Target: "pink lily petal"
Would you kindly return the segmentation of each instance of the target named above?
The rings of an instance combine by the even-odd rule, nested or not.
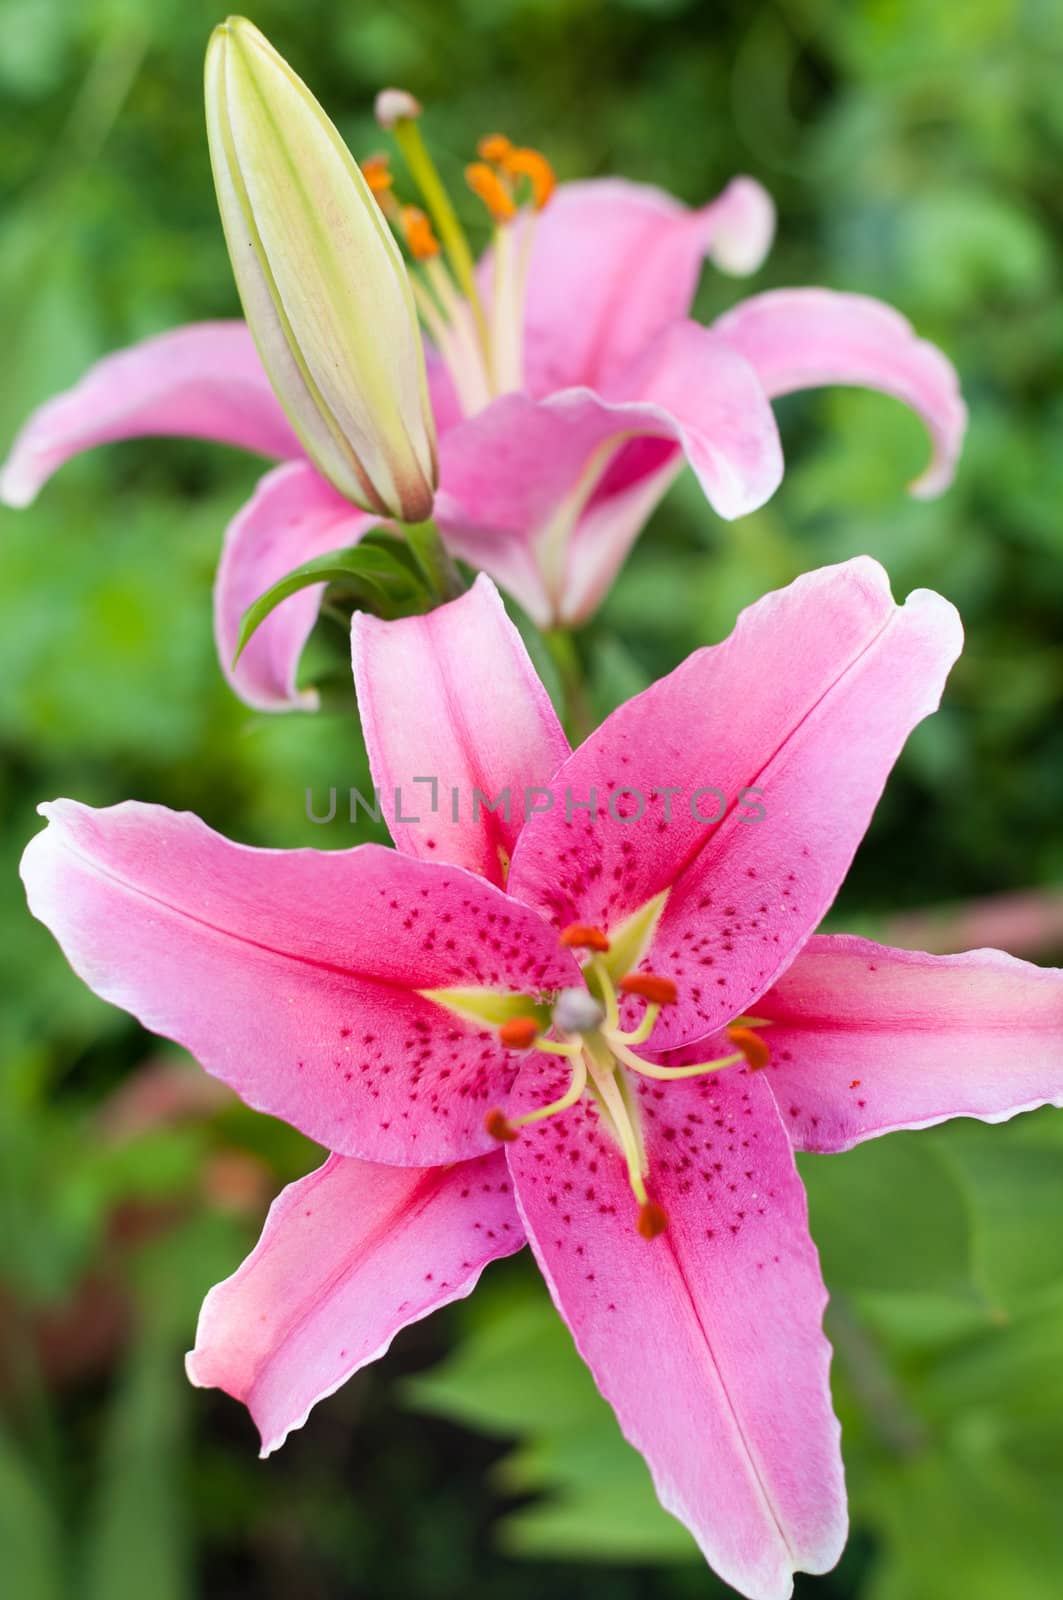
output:
[[[504,1155],[499,1152],[475,1161],[425,1169],[376,1165],[333,1155],[319,1170],[288,1186],[273,1203],[258,1244],[236,1273],[210,1291],[201,1310],[194,1349],[187,1358],[188,1376],[197,1387],[218,1387],[246,1405],[261,1434],[263,1457],[280,1447],[291,1430],[303,1427],[313,1406],[386,1351],[399,1330],[471,1292],[488,1262],[519,1250],[526,1238],[515,1209]]]
[[[567,564],[575,562],[578,597],[601,591],[619,567],[640,523],[649,507],[640,486],[655,499],[667,488],[680,446],[719,515],[735,518],[767,501],[781,479],[782,457],[772,411],[751,368],[712,333],[688,321],[666,328],[603,398],[587,389],[569,389],[537,402],[517,392],[505,396],[440,438],[441,484],[435,512],[452,549],[508,588],[542,627],[569,615]],[[624,463],[622,451],[633,440],[655,446]],[[610,498],[617,499],[617,518],[610,517]]]
[[[472,985],[518,993],[548,991],[575,981],[575,965],[540,918],[463,869],[420,862],[373,844],[342,852],[256,850],[227,841],[190,814],[130,802],[101,811],[60,800],[41,809],[51,824],[28,844],[22,869],[31,911],[50,928],[77,974],[103,998],[129,1011],[150,1029],[179,1042],[253,1107],[286,1120],[329,1149],[370,1160],[419,1165],[472,1157],[492,1147],[482,1120],[514,1075],[513,1058],[482,1025],[463,1020],[419,991]]]
[[[364,614],[353,617],[352,658],[362,724],[375,782],[386,799],[389,825],[397,846],[409,855],[460,865],[502,887],[523,821],[525,789],[547,784],[570,751],[558,718],[491,581],[481,574],[468,594],[426,615],[386,623]],[[510,800],[497,811],[485,809],[508,791]],[[417,817],[417,822],[399,822],[398,817]]]
[[[104,443],[148,435],[175,435],[210,439],[281,459],[301,457],[303,453],[264,372],[246,326],[239,320],[188,325],[146,340],[102,359],[71,389],[44,404],[29,419],[17,437],[0,476],[0,500],[15,508],[30,504],[45,481],[71,456]]]
[[[828,1344],[821,1329],[826,1297],[790,1147],[766,1083],[742,1072],[714,1078],[638,1087],[653,1198],[668,1212],[668,1230],[651,1241],[639,1236],[623,1162],[587,1099],[555,1121],[529,1125],[507,1152],[528,1237],[559,1311],[629,1441],[645,1455],[661,1502],[690,1529],[717,1574],[753,1600],[786,1600],[795,1570],[826,1572],[837,1560],[845,1540],[846,1512],[838,1426],[831,1409]],[[521,1073],[513,1104],[523,1109],[548,1101],[561,1087],[551,1070],[531,1061]]]
[[[296,689],[299,658],[317,619],[325,584],[316,584],[285,599],[258,628],[233,667],[243,614],[265,591],[295,568],[318,555],[354,544],[381,520],[353,506],[323,479],[308,461],[284,463],[262,478],[251,501],[237,514],[227,531],[214,591],[215,638],[223,673],[238,696],[248,705],[261,710],[317,709],[317,691]]]
[[[553,784],[555,803],[529,821],[514,856],[508,888],[561,926],[578,921],[612,930],[666,889],[670,894],[645,963],[679,983],[680,1001],[663,1012],[652,1037],[654,1049],[671,1048],[701,1037],[747,1009],[787,966],[829,907],[864,833],[893,763],[913,726],[936,707],[949,669],[962,646],[955,608],[929,591],[915,591],[902,608],[894,605],[884,569],[867,557],[806,575],[747,609],[726,642],[697,652],[673,673],[617,710],[561,768]],[[766,814],[753,822],[741,795],[752,786]],[[573,808],[594,791],[597,815]],[[674,788],[670,821],[664,790]]]
[[[753,364],[770,397],[821,385],[854,385],[879,390],[905,402],[921,417],[930,434],[934,452],[930,465],[910,487],[912,495],[925,499],[943,492],[952,481],[966,428],[967,414],[954,367],[937,347],[917,337],[907,320],[894,309],[870,297],[811,288],[773,291],[747,299],[716,321],[713,329]]]
[[[587,620],[599,606],[648,520],[686,463],[682,453],[664,439],[642,437],[621,445],[572,529],[557,620],[566,626],[576,626]]]
[[[762,1074],[776,1095],[782,1117],[797,1148],[834,1153],[894,1129],[924,1127],[958,1115],[995,1123],[1044,1104],[1063,1106],[1063,970],[1039,968],[992,949],[945,957],[892,949],[857,938],[816,936],[757,1005],[758,1014],[773,1020],[764,1036],[771,1049],[771,1067]]]
[[[693,211],[659,189],[616,179],[592,180],[562,185],[535,224],[525,320],[525,374],[528,391],[537,398],[577,384],[597,388],[613,379],[667,324],[688,315],[705,255],[726,271],[741,274],[755,272],[769,249],[774,231],[774,207],[765,190],[751,178],[735,178],[713,202]]]

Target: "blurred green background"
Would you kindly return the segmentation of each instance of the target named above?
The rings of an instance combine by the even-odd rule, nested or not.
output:
[[[18,1600],[540,1596],[622,1599],[722,1595],[682,1529],[662,1512],[523,1258],[490,1269],[476,1298],[404,1333],[385,1362],[324,1403],[278,1456],[259,1464],[253,1427],[234,1402],[186,1387],[181,1365],[204,1289],[239,1263],[277,1186],[317,1163],[318,1152],[281,1126],[251,1114],[82,988],[23,904],[15,867],[40,799],[66,793],[97,804],[132,797],[192,808],[233,837],[256,843],[350,845],[354,830],[305,820],[304,791],[367,781],[337,635],[315,641],[318,665],[336,668],[335,708],[317,717],[264,718],[245,711],[221,684],[210,635],[209,593],[222,527],[256,480],[257,464],[211,446],[149,441],[107,449],[65,468],[30,512],[0,513],[2,825],[0,937],[8,963],[0,1053],[0,1589]],[[941,712],[912,737],[832,922],[947,949],[969,941],[971,898],[1022,894],[1011,930],[1023,953],[1059,958],[1063,800],[1063,297],[1060,292],[1063,12],[1054,0],[786,0],[701,4],[696,0],[261,0],[252,16],[310,82],[360,154],[381,142],[367,113],[376,87],[397,81],[420,95],[440,162],[456,175],[479,133],[499,128],[547,150],[563,178],[618,171],[702,201],[738,170],[759,176],[780,204],[779,244],[752,287],[818,282],[888,298],[958,363],[973,419],[957,485],[940,503],[915,504],[903,492],[925,457],[920,426],[885,398],[840,390],[779,406],[789,471],[771,506],[736,526],[719,523],[687,480],[676,486],[582,645],[599,714],[731,627],[737,608],[806,568],[866,550],[886,562],[898,593],[929,584],[958,602],[970,640]],[[798,1582],[798,1595],[867,1600],[1059,1600],[1063,1542],[1063,1113],[1043,1112],[998,1129],[961,1124],[803,1163],[828,1284],[855,1535],[836,1574]],[[200,102],[201,53],[220,10],[139,0],[4,0],[0,5],[0,292],[5,326],[0,445],[31,408],[107,350],[183,321],[237,310],[211,189]],[[706,315],[729,305],[746,286],[710,276],[701,293]]]

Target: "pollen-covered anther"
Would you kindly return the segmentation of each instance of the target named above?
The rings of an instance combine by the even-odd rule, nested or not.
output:
[[[500,1109],[494,1108],[485,1115],[484,1125],[488,1134],[500,1142],[514,1142],[519,1136],[518,1131]]]
[[[770,1051],[768,1046],[759,1034],[748,1028],[736,1026],[726,1028],[728,1038],[738,1051],[743,1055],[750,1070],[759,1071],[767,1067],[770,1061]]]
[[[517,212],[517,206],[508,186],[492,167],[483,161],[471,163],[465,170],[466,181],[472,192],[483,202],[495,224],[503,224],[513,219]]]
[[[652,1240],[665,1232],[668,1226],[668,1215],[664,1208],[654,1200],[648,1200],[639,1206],[637,1229],[642,1238]]]
[[[440,253],[440,245],[427,214],[417,206],[407,205],[401,209],[401,225],[406,242],[413,257],[419,261],[431,259]]]
[[[592,925],[574,923],[563,929],[558,937],[562,947],[570,949],[586,949],[600,953],[606,953],[610,947],[610,941],[602,929]]]
[[[510,1049],[526,1050],[533,1046],[541,1030],[539,1020],[532,1016],[517,1016],[504,1021],[498,1029],[498,1037],[501,1044]]]
[[[637,972],[628,974],[620,979],[618,987],[625,995],[640,997],[657,1006],[664,1006],[676,1003],[678,996],[678,989],[676,983],[668,977],[651,973]]]
[[[477,145],[477,154],[482,160],[492,164],[499,165],[505,162],[514,148],[512,141],[506,135],[495,133],[481,137]]]
[[[503,171],[512,178],[526,178],[530,186],[533,206],[537,211],[543,209],[551,197],[556,187],[556,178],[551,164],[538,150],[526,147],[512,147],[500,160]]]

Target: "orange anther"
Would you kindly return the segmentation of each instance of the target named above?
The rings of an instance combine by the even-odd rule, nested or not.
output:
[[[528,1049],[535,1041],[541,1030],[540,1022],[533,1016],[516,1016],[502,1023],[498,1030],[498,1038],[504,1046],[514,1049]]]
[[[376,153],[361,162],[361,171],[371,191],[376,197],[391,189],[393,184],[393,177],[390,167],[388,155]]]
[[[509,1121],[501,1110],[496,1108],[488,1112],[485,1118],[485,1128],[489,1135],[501,1142],[514,1142],[519,1136],[518,1131]]]
[[[610,943],[604,931],[595,926],[576,923],[568,926],[560,932],[559,942],[563,947],[573,949],[588,949],[603,953],[609,951]]]
[[[408,205],[401,209],[401,222],[404,236],[411,253],[416,261],[426,260],[439,255],[440,245],[433,231],[431,223],[425,212],[416,206]]]
[[[480,139],[477,146],[477,153],[484,161],[494,164],[503,164],[514,148],[511,140],[504,135],[495,133],[487,135]]]
[[[660,1006],[674,1004],[678,997],[678,989],[676,983],[670,978],[650,973],[635,972],[627,975],[620,979],[618,987],[625,994],[643,998],[652,1004]]]
[[[770,1051],[763,1039],[751,1029],[733,1026],[726,1029],[727,1035],[734,1046],[745,1058],[750,1070],[757,1071],[766,1067],[770,1060]]]
[[[541,210],[548,202],[556,186],[556,178],[551,165],[541,153],[531,148],[511,148],[501,161],[504,170],[509,176],[527,178],[531,187],[533,204],[536,210]]]
[[[641,1237],[648,1240],[655,1238],[665,1232],[668,1226],[667,1212],[656,1202],[649,1200],[640,1206],[638,1216],[637,1228]]]
[[[494,170],[484,162],[475,162],[465,168],[466,183],[488,209],[493,221],[500,224],[509,221],[516,215],[517,207],[507,186]]]

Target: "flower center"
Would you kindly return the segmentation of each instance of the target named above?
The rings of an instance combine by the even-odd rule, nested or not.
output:
[[[583,969],[586,987],[563,990],[556,996],[547,1022],[541,1013],[511,1016],[498,1027],[499,1042],[514,1050],[533,1050],[566,1058],[572,1067],[569,1084],[561,1095],[549,1103],[512,1118],[496,1107],[485,1118],[486,1131],[503,1143],[517,1139],[522,1127],[558,1116],[588,1094],[596,1103],[599,1116],[624,1157],[629,1184],[638,1207],[638,1232],[649,1240],[667,1228],[667,1214],[646,1189],[649,1168],[632,1079],[644,1078],[666,1083],[703,1076],[743,1063],[755,1072],[769,1064],[769,1049],[753,1025],[758,1019],[738,1018],[725,1029],[735,1052],[719,1058],[679,1067],[665,1067],[644,1058],[635,1048],[649,1040],[662,1009],[678,999],[677,985],[666,975],[633,970],[615,983],[605,956],[611,943],[601,929],[577,924],[564,929],[559,938],[563,947],[588,952]],[[620,1023],[621,995],[646,1001],[639,1025],[625,1032]]]
[[[537,150],[516,146],[502,134],[489,135],[479,141],[476,160],[466,167],[466,183],[485,207],[493,224],[493,273],[486,305],[475,273],[472,254],[454,207],[419,129],[417,103],[397,91],[385,91],[377,100],[378,119],[393,134],[425,208],[399,202],[387,154],[373,154],[362,163],[362,171],[381,208],[410,257],[412,287],[420,318],[449,372],[464,415],[473,415],[498,395],[523,387],[523,319],[527,274],[538,212],[546,205],[556,185],[551,165]]]

